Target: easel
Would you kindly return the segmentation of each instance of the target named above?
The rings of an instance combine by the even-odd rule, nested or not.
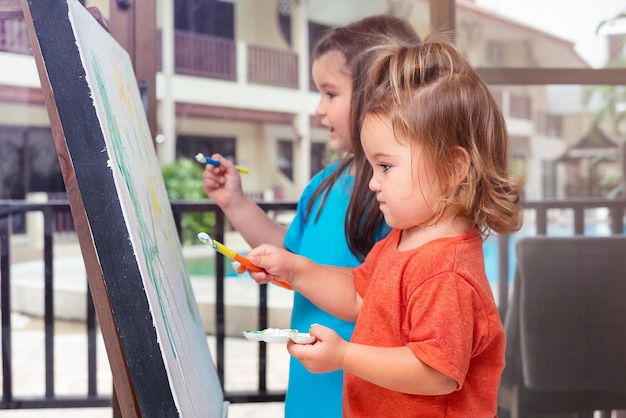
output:
[[[24,17],[23,11],[21,6],[19,0],[0,0],[0,19],[23,19]],[[115,389],[113,386],[112,391],[112,413],[113,418],[122,418],[122,414],[121,410]],[[106,28],[108,25],[99,9],[93,7],[88,9],[93,16]]]
[[[24,15],[19,0],[0,0],[0,19],[24,19]],[[122,414],[114,387],[112,389],[112,409],[114,418],[122,418]],[[107,24],[100,11],[96,8],[89,8],[90,13],[106,28]]]
[[[171,416],[198,417],[225,417],[227,406],[212,360],[186,268],[142,102],[129,56],[99,23],[76,0],[45,2],[38,0],[22,0],[22,10],[27,24],[57,151],[96,310],[105,342],[114,381],[114,416],[134,417]],[[7,13],[16,13],[15,7],[2,0]]]

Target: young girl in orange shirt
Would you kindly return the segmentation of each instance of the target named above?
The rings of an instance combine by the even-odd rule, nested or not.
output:
[[[249,259],[267,271],[251,275],[260,284],[278,276],[322,309],[348,321],[357,321],[349,343],[331,329],[317,324],[309,329],[317,341],[310,345],[288,344],[288,351],[313,373],[344,370],[343,410],[346,417],[495,417],[499,379],[504,366],[505,335],[484,269],[482,238],[490,232],[509,233],[518,230],[522,222],[520,200],[522,182],[508,173],[507,133],[505,122],[486,84],[444,33],[434,33],[418,46],[401,45],[394,41],[371,49],[364,58],[367,77],[361,132],[363,151],[373,171],[369,184],[388,225],[394,228],[388,237],[376,244],[361,266],[352,269],[323,266],[267,244],[250,251]]]

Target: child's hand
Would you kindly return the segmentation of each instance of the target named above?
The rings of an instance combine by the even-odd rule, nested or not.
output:
[[[326,373],[343,369],[343,362],[344,355],[349,343],[343,339],[333,330],[324,326],[318,325],[312,325],[308,333],[317,338],[315,344],[297,344],[292,341],[288,342],[287,348],[290,354],[297,359],[304,365],[306,369],[313,373]]]
[[[211,158],[220,162],[220,166],[216,167],[207,163],[203,175],[203,188],[208,197],[215,201],[221,207],[230,205],[239,198],[244,196],[241,183],[241,178],[240,174],[233,163],[219,154],[213,154]]]
[[[257,266],[262,268],[264,271],[254,272],[249,270],[250,276],[259,284],[265,284],[275,279],[290,284],[290,280],[293,275],[293,269],[296,263],[298,256],[284,249],[268,244],[263,244],[250,251],[247,255],[248,260]]]

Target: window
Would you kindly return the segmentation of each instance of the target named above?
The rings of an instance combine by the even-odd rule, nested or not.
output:
[[[277,143],[278,147],[278,168],[289,180],[293,180],[293,143],[291,140],[279,139]]]
[[[26,199],[28,194],[32,192],[59,193],[65,194],[65,188],[51,131],[47,128],[9,127],[0,127],[0,199]],[[19,214],[12,217],[12,229],[14,233],[24,233],[26,229],[26,223],[24,214]]]
[[[311,178],[325,167],[327,162],[326,153],[326,143],[311,143],[311,161],[310,166],[311,172],[310,171]]]
[[[499,66],[503,65],[505,61],[504,57],[505,49],[505,44],[502,42],[495,41],[487,42],[486,49],[486,65],[491,66]]]
[[[0,127],[0,199],[24,199],[31,192],[37,192],[56,193],[65,191],[63,180],[51,131],[43,128],[26,128]]]
[[[175,28],[192,32],[205,34],[228,39],[234,39],[234,4],[228,2],[213,0],[174,0],[174,12]]]
[[[280,139],[277,144],[278,146],[278,165],[279,169],[289,180],[293,180],[293,144],[292,140]],[[312,177],[323,169],[327,165],[329,161],[334,160],[334,155],[330,157],[327,154],[327,147],[325,143],[318,143],[314,142],[311,143],[310,176]]]
[[[282,35],[288,45],[292,46],[291,31],[291,0],[278,0],[277,11],[280,29]],[[309,52],[310,54],[317,43],[331,27],[331,26],[308,21],[309,41]]]
[[[278,18],[281,33],[288,45],[292,46],[291,27],[291,0],[278,0],[277,10]],[[309,41],[309,54],[311,54],[316,44],[325,34],[332,27],[330,26],[308,21]],[[311,91],[317,91],[312,76],[309,71],[309,87]]]
[[[233,137],[211,137],[195,136],[179,135],[176,145],[176,158],[193,158],[197,153],[202,153],[206,156],[210,156],[215,153],[219,153],[231,161],[236,162],[236,139]]]
[[[517,94],[510,94],[510,117],[531,120],[531,100],[529,97]]]

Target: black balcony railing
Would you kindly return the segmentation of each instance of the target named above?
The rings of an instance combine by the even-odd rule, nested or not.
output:
[[[54,236],[57,232],[58,220],[65,219],[70,210],[68,200],[40,203],[12,200],[0,200],[0,303],[2,339],[2,398],[0,402],[0,409],[70,408],[111,406],[110,388],[102,392],[97,386],[96,344],[97,326],[95,309],[88,293],[86,328],[88,366],[87,371],[88,389],[83,395],[69,396],[58,395],[55,390],[54,309],[53,289],[54,285],[53,269],[54,263]],[[45,394],[40,397],[17,397],[13,390],[14,370],[12,362],[11,287],[11,248],[10,241],[14,217],[25,218],[28,213],[41,213],[44,219],[43,228],[44,298]],[[225,357],[224,348],[226,339],[224,289],[225,266],[223,257],[216,257],[215,268],[216,285],[215,316],[215,358],[218,374],[223,387],[228,379],[224,372]],[[258,382],[256,390],[225,392],[225,399],[232,403],[279,402],[284,400],[285,390],[267,390],[267,350],[265,344],[260,344],[258,355]],[[216,221],[212,236],[219,241],[224,241],[225,221],[224,215],[214,203],[176,202],[171,205],[179,234],[184,213],[214,212]],[[268,328],[268,309],[267,286],[259,286],[258,329]],[[295,210],[296,202],[262,203],[258,205],[266,211]]]
[[[110,387],[106,392],[98,390],[96,378],[97,372],[95,346],[97,323],[93,304],[88,302],[86,326],[88,368],[87,390],[84,394],[69,397],[57,395],[55,388],[54,344],[53,253],[55,227],[59,214],[69,212],[68,201],[56,201],[45,203],[32,203],[21,201],[0,200],[0,299],[2,342],[2,398],[0,402],[0,409],[60,408],[85,407],[102,407],[111,405]],[[45,368],[45,395],[40,397],[17,397],[13,391],[14,371],[12,360],[11,295],[11,249],[12,217],[23,216],[31,212],[43,213],[44,222],[43,232],[44,236],[43,247],[45,294],[44,300]],[[525,234],[561,234],[582,235],[598,233],[597,225],[603,226],[605,234],[624,234],[625,200],[555,200],[551,201],[528,201],[524,202],[525,214]],[[216,257],[215,273],[216,299],[215,304],[216,338],[215,362],[222,385],[230,378],[224,373],[225,311],[224,288],[224,258]],[[264,344],[260,344],[258,356],[258,385],[254,391],[225,391],[225,399],[233,403],[272,402],[284,400],[285,392],[281,390],[267,390],[267,352]],[[173,202],[172,207],[176,224],[180,231],[181,219],[185,213],[215,212],[216,226],[212,234],[218,241],[223,241],[226,221],[223,214],[215,204],[195,202]],[[498,241],[498,278],[497,301],[502,314],[506,311],[508,300],[509,269],[510,236],[499,236]],[[267,286],[260,286],[258,303],[259,315],[258,329],[266,328],[268,323]],[[261,203],[261,208],[266,211],[295,210],[295,202]]]

